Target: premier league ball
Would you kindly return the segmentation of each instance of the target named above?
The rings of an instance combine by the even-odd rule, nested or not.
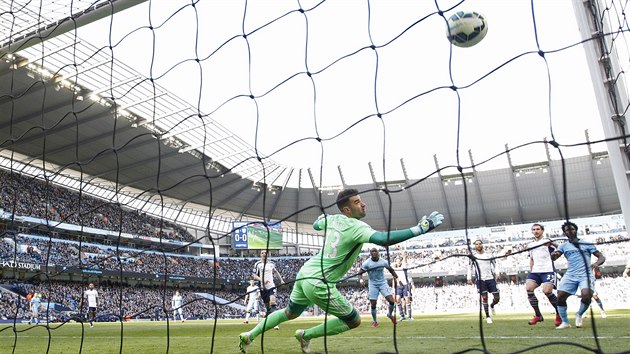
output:
[[[475,45],[483,39],[487,33],[488,25],[486,18],[480,13],[473,11],[458,11],[449,18],[447,22],[447,30],[446,32],[448,40],[454,45],[460,47],[470,47]]]

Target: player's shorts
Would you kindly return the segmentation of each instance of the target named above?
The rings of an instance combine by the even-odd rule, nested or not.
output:
[[[576,277],[565,274],[562,278],[557,288],[558,290],[566,292],[570,294],[575,294],[578,289],[584,289],[586,288],[594,290],[594,277],[592,276],[588,278],[584,276]]]
[[[477,287],[480,294],[486,294],[489,292],[494,294],[499,292],[497,286],[496,280],[495,279],[483,280],[479,280],[478,278],[477,283]]]
[[[91,312],[96,312],[97,307],[96,309],[96,307],[88,307],[88,311]]]
[[[249,301],[246,307],[246,311],[250,311],[254,310],[255,311],[259,311],[259,302],[257,298],[255,301]]]
[[[380,294],[381,294],[385,297],[392,295],[392,291],[387,282],[384,282],[379,284],[375,284],[371,282],[369,283],[368,292],[368,299],[371,300],[377,300],[379,295]]]
[[[527,277],[527,280],[531,280],[535,282],[538,286],[544,283],[551,283],[556,284],[556,281],[555,272],[543,272],[541,273],[529,273]]]
[[[274,289],[262,289],[261,292],[261,298],[264,303],[267,304],[270,302],[270,298],[273,294],[274,297],[277,293],[276,288],[272,288]]]
[[[410,292],[410,288],[409,284],[406,284],[402,285],[397,285],[396,290],[396,295],[402,297],[406,297],[411,295]]]
[[[349,320],[355,311],[353,306],[338,290],[334,285],[328,286],[319,280],[312,279],[305,279],[296,281],[290,296],[290,301],[301,306],[316,305],[329,314],[344,320]]]

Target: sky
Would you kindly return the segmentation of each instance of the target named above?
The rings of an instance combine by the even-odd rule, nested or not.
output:
[[[341,166],[347,184],[371,182],[368,162],[372,164],[377,181],[404,179],[400,158],[404,161],[408,178],[421,178],[435,171],[434,155],[441,166],[470,166],[469,149],[477,164],[520,144],[546,139],[569,145],[585,141],[585,129],[593,141],[604,137],[583,48],[578,46],[540,57],[538,49],[549,52],[570,46],[581,41],[571,0],[534,1],[535,33],[530,0],[466,0],[455,9],[480,11],[488,20],[488,35],[478,44],[469,48],[451,47],[447,40],[445,20],[437,14],[436,2],[448,18],[456,1],[370,1],[360,0],[319,2],[313,1],[201,1],[193,8],[188,0],[150,1],[78,30],[78,36],[99,47],[112,44],[115,57],[207,114],[280,165],[311,169],[319,182],[321,166],[322,185],[341,185],[337,166]],[[523,164],[545,160],[545,149],[540,144],[512,152],[513,164]],[[505,155],[477,168],[483,170],[509,167]],[[586,147],[562,150],[565,157],[586,155]],[[258,98],[230,98],[251,93]],[[288,13],[300,5],[308,11]],[[605,146],[600,144],[592,149],[604,152]],[[374,44],[377,50],[361,49]],[[456,91],[447,88],[453,85],[462,88]],[[453,168],[442,173],[458,173]],[[248,33],[247,41],[239,34]]]

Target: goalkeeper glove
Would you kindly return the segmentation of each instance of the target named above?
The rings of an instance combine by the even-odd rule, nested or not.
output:
[[[444,216],[437,211],[433,211],[429,216],[423,216],[418,225],[411,228],[412,232],[417,236],[418,235],[424,234],[439,226],[443,222]]]

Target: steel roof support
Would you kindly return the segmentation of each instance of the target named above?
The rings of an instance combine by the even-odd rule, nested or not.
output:
[[[445,215],[446,220],[447,220],[451,223],[451,227],[453,228],[457,227],[457,226],[453,224],[453,220],[452,215],[448,201],[446,193],[445,186],[446,181],[444,181],[443,176],[441,172],[437,158],[437,155],[433,155],[434,159],[434,161],[437,173],[440,180],[440,188],[442,196],[446,209],[443,214]]]

